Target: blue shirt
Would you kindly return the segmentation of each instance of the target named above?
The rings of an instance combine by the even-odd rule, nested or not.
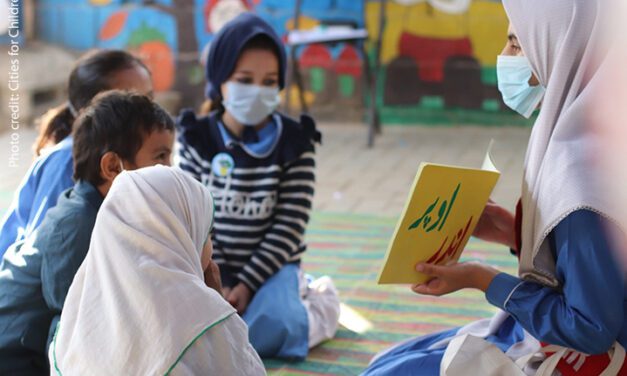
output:
[[[627,346],[626,306],[627,296],[623,274],[614,258],[605,230],[604,223],[599,215],[590,211],[580,210],[569,215],[553,230],[548,239],[556,261],[557,277],[560,283],[560,290],[532,283],[504,273],[497,275],[485,293],[489,302],[510,313],[520,325],[538,340],[574,349],[587,354],[605,353],[616,340],[623,346]]]
[[[3,219],[0,228],[0,258],[12,244],[25,238],[39,226],[48,210],[56,205],[59,195],[65,190],[75,185],[72,179],[73,171],[72,146],[73,142],[71,137],[67,137],[53,148],[50,152],[39,157],[32,165],[21,184],[6,215]]]
[[[47,213],[39,228],[26,238],[10,247],[0,265],[0,375],[44,372],[48,369],[47,348],[53,336],[67,293],[75,275],[87,253],[98,210],[103,200],[101,195],[94,186],[86,182],[78,182],[73,188],[63,192],[57,205]]]

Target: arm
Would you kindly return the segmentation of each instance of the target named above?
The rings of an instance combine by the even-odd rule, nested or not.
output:
[[[45,162],[37,172],[40,176],[34,193],[34,197],[26,231],[27,235],[40,225],[49,209],[56,206],[58,199],[62,192],[70,188],[74,185],[73,177],[73,161],[71,152],[71,148],[64,148],[53,151],[48,157]]]
[[[86,223],[84,218],[79,219],[74,216],[68,216],[54,226],[42,226],[39,233],[39,239],[35,241],[35,246],[40,252],[42,256],[41,275],[43,297],[48,307],[54,314],[48,338],[48,346],[53,337],[56,325],[60,317],[67,294],[75,276],[87,253],[89,247],[93,223]]]
[[[487,203],[474,231],[473,236],[488,242],[492,242],[505,245],[511,249],[516,249],[515,228],[515,219],[514,215],[491,200]]]
[[[312,206],[315,182],[315,163],[313,151],[308,151],[303,154],[286,168],[279,190],[273,224],[266,233],[260,245],[260,249],[255,252],[248,263],[236,277],[251,290],[255,291],[269,278],[281,269],[284,264],[300,251]]]
[[[265,370],[260,358],[249,343],[247,329],[244,322],[236,315],[232,315],[208,330],[200,337],[183,353],[181,358],[173,367],[171,375],[205,375],[209,374],[222,375],[266,375]]]
[[[42,162],[38,161],[32,165],[23,179],[13,199],[10,207],[2,222],[0,233],[0,258],[12,244],[20,238],[24,238],[24,233],[30,214],[39,178],[33,172],[38,170],[38,165]]]
[[[493,304],[507,311],[531,334],[539,340],[592,354],[605,353],[616,339],[624,321],[624,281],[621,273],[615,262],[599,216],[589,211],[579,211],[570,215],[556,227],[549,238],[557,256],[557,275],[563,285],[560,291],[504,274],[499,274],[488,287],[486,297]]]
[[[45,216],[47,210],[56,205],[58,198],[62,192],[73,186],[73,167],[71,153],[71,149],[62,148],[40,158],[30,167],[16,194],[10,209],[3,221],[0,236],[0,257],[8,247],[16,241],[22,239],[30,234],[38,227]]]
[[[176,143],[176,148],[177,152],[175,158],[175,165],[183,170],[188,173],[197,180],[200,181],[201,179],[202,170],[201,165],[202,161],[200,157],[196,152],[193,147],[187,144],[180,136]]]

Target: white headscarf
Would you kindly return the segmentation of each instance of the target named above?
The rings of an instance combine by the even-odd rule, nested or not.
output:
[[[597,178],[590,158],[595,155],[596,141],[588,126],[588,109],[593,100],[594,88],[598,83],[597,37],[601,24],[602,0],[503,0],[504,7],[515,30],[522,48],[540,82],[547,89],[540,113],[532,132],[526,157],[522,195],[523,218],[520,269],[520,277],[536,280],[549,286],[557,286],[555,275],[555,261],[546,242],[547,237],[557,224],[572,212],[582,209],[592,210],[612,219],[612,206],[595,184]]]
[[[156,166],[124,173],[117,177],[97,216],[89,251],[72,284],[66,300],[53,346],[51,368],[65,375],[163,375],[173,366],[187,347],[208,328],[233,314],[234,310],[218,293],[204,284],[201,254],[213,222],[213,199],[206,188],[180,170],[162,166]]]

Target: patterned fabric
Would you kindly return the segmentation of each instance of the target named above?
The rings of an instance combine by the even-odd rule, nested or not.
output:
[[[279,138],[274,149],[266,157],[252,155],[240,144],[225,145],[218,124],[219,115],[215,113],[209,117],[197,119],[193,113],[185,112],[178,122],[179,128],[177,164],[211,189],[215,199],[215,227],[213,235],[214,260],[222,267],[224,286],[232,286],[241,281],[255,291],[286,263],[298,263],[306,249],[304,238],[314,193],[315,177],[314,143],[317,133],[312,120],[307,117],[302,117],[300,123],[278,114],[273,117],[280,130]]]
[[[335,338],[311,350],[306,361],[297,363],[272,360],[264,361],[270,376],[307,375],[356,375],[362,372],[375,354],[404,340],[464,325],[477,319],[491,317],[496,309],[486,301],[483,294],[472,291],[466,291],[439,298],[417,296],[407,286],[377,285],[376,280],[388,243],[397,219],[371,216],[313,212],[307,232],[308,251],[303,260],[303,269],[314,276],[327,275],[332,277],[339,291],[344,307],[341,323],[351,325],[352,331],[341,325]],[[486,243],[471,238],[462,258],[486,262],[513,275],[517,269],[517,259],[504,247]]]

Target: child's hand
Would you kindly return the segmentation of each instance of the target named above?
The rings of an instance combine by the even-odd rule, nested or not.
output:
[[[230,293],[232,289],[228,287],[223,287],[222,290],[222,295],[226,300],[230,294]]]
[[[222,288],[220,272],[219,266],[212,260],[211,260],[207,268],[204,273],[205,284],[209,287],[215,290],[219,293],[222,293]]]
[[[413,285],[412,290],[419,294],[441,296],[466,288],[475,288],[485,292],[495,276],[500,272],[489,266],[483,264],[472,262],[466,263],[457,263],[450,265],[433,265],[421,263],[416,266],[416,271],[434,277],[426,283]]]
[[[232,288],[228,296],[227,295],[227,300],[237,311],[240,315],[244,313],[252,297],[252,292],[247,285],[241,282]]]
[[[490,200],[486,206],[478,222],[473,234],[476,237],[485,241],[499,243],[507,246],[510,248],[516,248],[515,239],[515,219],[514,215],[504,208]]]

